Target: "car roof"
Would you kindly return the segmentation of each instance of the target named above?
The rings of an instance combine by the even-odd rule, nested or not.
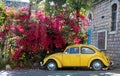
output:
[[[90,45],[82,44],[74,44],[72,45],[67,46],[69,47],[79,46],[77,47],[81,46],[88,46]]]
[[[91,47],[95,48],[95,46],[93,45],[81,44],[72,44],[74,45],[70,45],[66,47],[75,47],[84,46]]]
[[[67,46],[67,48],[76,47],[81,47],[79,46],[83,47],[81,46],[89,47],[99,50],[101,49],[98,49],[96,46],[92,45],[82,44],[74,44],[72,45]]]

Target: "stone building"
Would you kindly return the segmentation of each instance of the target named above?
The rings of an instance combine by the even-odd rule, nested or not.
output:
[[[93,25],[89,27],[92,27],[91,42],[91,44],[96,46],[100,49],[104,51],[105,51],[105,53],[109,55],[111,59],[114,63],[115,66],[120,66],[120,0],[99,0],[95,3],[94,3],[93,7],[91,9],[88,14],[90,20],[92,24]]]

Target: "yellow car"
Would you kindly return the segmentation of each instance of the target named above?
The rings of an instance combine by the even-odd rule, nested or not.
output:
[[[77,45],[72,45],[67,47],[64,51],[63,53],[56,53],[49,56],[44,59],[43,62],[39,62],[41,63],[41,66],[45,66],[45,68],[51,71],[56,70],[58,69],[56,68],[71,67],[87,67],[96,71],[101,70],[102,70],[103,67],[107,67],[110,66],[110,61],[108,56],[103,52],[98,49],[94,46],[90,45],[76,44]]]

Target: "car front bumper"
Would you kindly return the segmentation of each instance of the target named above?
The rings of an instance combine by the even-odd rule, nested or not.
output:
[[[41,61],[40,64],[41,67],[43,67],[43,61]]]
[[[114,63],[112,60],[110,63],[110,67],[111,67],[115,64]]]

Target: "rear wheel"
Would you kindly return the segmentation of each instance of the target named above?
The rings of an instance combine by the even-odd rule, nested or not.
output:
[[[96,71],[102,70],[103,66],[103,63],[101,61],[97,60],[95,61],[93,61],[91,65],[92,69]]]
[[[58,70],[57,69],[57,65],[55,61],[53,60],[49,60],[46,65],[46,69],[50,71]]]

